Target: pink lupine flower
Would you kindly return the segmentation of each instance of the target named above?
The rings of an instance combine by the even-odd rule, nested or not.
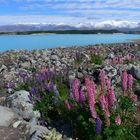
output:
[[[101,109],[105,111],[106,105],[107,105],[106,100],[104,95],[102,93],[102,96],[101,94],[99,98]]]
[[[107,86],[107,90],[110,90],[111,86],[111,80],[107,78],[106,82]]]
[[[111,89],[109,91],[107,97],[108,95],[108,103],[110,107],[113,107],[116,101],[116,99],[113,87],[111,87]]]
[[[89,92],[93,93],[94,97],[95,97],[97,93],[96,89],[96,85],[93,80],[92,80],[89,78],[85,78],[85,82],[88,93]]]
[[[125,70],[122,75],[122,86],[124,91],[128,90],[127,89],[128,76],[127,71]]]
[[[128,53],[127,55],[127,59],[130,60],[134,60],[135,58],[135,57],[132,53]]]
[[[80,100],[79,91],[80,85],[80,81],[77,79],[75,79],[73,83],[73,93],[74,97],[78,103]]]
[[[70,101],[66,100],[64,102],[66,106],[68,109],[69,110],[70,110],[74,107],[68,102]]]
[[[138,100],[138,99],[137,95],[133,94],[130,94],[130,98],[131,98],[133,102],[137,102]]]
[[[41,68],[41,73],[43,73],[48,72],[48,68],[43,68],[42,70]]]
[[[93,81],[88,78],[86,78],[85,81],[86,86],[87,90],[89,105],[92,117],[95,118],[97,118],[97,114],[95,104],[96,104],[95,97],[96,91],[96,87]]]
[[[128,74],[128,89],[132,89],[133,83],[133,76],[130,74]]]
[[[102,93],[99,98],[99,100],[101,108],[104,112],[106,117],[110,117],[110,115],[108,107],[108,100]]]
[[[101,81],[101,85],[104,90],[106,83],[106,78],[107,78],[104,70],[102,70],[104,69],[100,70],[100,72],[99,76]]]
[[[116,125],[120,125],[121,123],[121,119],[120,115],[118,115],[115,120]]]

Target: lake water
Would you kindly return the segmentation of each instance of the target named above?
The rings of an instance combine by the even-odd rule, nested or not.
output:
[[[89,35],[77,34],[79,35],[69,34],[49,34],[47,35],[4,35],[0,36],[0,51],[4,51],[14,49],[14,50],[19,49],[26,49],[30,50],[35,49],[54,48],[62,46],[65,47],[73,46],[78,45],[82,46],[87,45],[91,45],[103,43],[120,43],[127,42],[134,39],[140,39],[140,35],[132,34],[99,34]]]

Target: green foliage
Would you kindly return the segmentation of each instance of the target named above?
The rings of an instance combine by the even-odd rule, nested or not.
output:
[[[36,103],[35,106],[34,110],[39,110],[41,113],[41,117],[49,122],[51,122],[52,119],[58,114],[55,103],[56,98],[55,97],[53,93],[46,93],[42,96],[44,97]]]
[[[119,139],[128,140],[137,140],[136,136],[135,135],[135,129],[136,125],[134,120],[134,116],[135,108],[134,104],[130,98],[131,97],[125,96],[120,96],[119,99],[118,103],[118,107],[117,108],[115,113],[114,111],[114,115],[113,113],[110,118],[111,122],[111,126],[109,127],[105,127],[104,131],[103,131],[105,139],[110,140],[121,140]],[[121,125],[119,125],[119,126],[115,124],[115,118],[118,113],[121,115]]]
[[[135,64],[135,61],[133,60],[125,60],[124,64]]]
[[[69,92],[68,88],[66,84],[60,84],[59,86],[58,84],[58,89],[60,97],[60,99],[64,101],[64,100],[68,99]]]
[[[13,89],[16,91],[23,90],[29,91],[30,89],[30,85],[27,83],[22,83]]]
[[[134,82],[136,84],[140,84],[140,80],[139,79],[135,79]]]
[[[102,65],[103,61],[103,59],[101,55],[97,54],[92,54],[91,57],[91,62],[98,65]]]
[[[114,124],[114,125],[109,126],[111,127],[106,127],[104,130],[104,135],[105,139],[110,140],[121,140],[119,139],[128,140],[126,139],[130,140],[134,140],[133,139],[129,134],[127,131],[127,128],[126,130],[125,126],[122,125],[118,126]]]
[[[84,61],[81,59],[77,59],[79,60],[75,60],[75,64],[79,65]]]
[[[135,128],[135,133],[137,138],[140,138],[140,124],[138,124]]]
[[[28,70],[32,72],[32,73],[37,72],[37,69],[33,67],[30,67]]]

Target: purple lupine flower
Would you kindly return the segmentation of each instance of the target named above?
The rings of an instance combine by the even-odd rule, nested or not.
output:
[[[37,94],[38,93],[38,89],[35,87],[33,87],[30,92],[32,96]]]
[[[81,89],[80,92],[80,103],[84,103],[86,100],[84,91]]]
[[[15,87],[16,83],[13,81],[11,81],[7,83],[6,87],[9,88],[13,89]]]
[[[36,75],[36,81],[39,83],[41,83],[43,79],[42,78],[42,74],[40,73]]]
[[[102,132],[102,121],[98,116],[96,119],[96,133],[99,134]]]
[[[50,81],[47,85],[46,89],[50,92],[54,91],[54,86],[53,82]]]
[[[27,72],[23,71],[20,71],[18,74],[19,77],[24,78],[28,76]]]

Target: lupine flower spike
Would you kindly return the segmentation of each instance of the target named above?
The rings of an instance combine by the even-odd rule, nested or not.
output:
[[[79,91],[80,87],[80,81],[77,79],[75,79],[73,83],[73,93],[74,97],[77,102],[80,102],[80,95]]]
[[[118,115],[115,120],[116,125],[120,125],[121,123],[121,119],[120,115]]]
[[[95,119],[97,118],[97,114],[95,105],[96,103],[95,98],[96,92],[96,88],[94,87],[96,87],[93,81],[88,78],[86,78],[85,81],[86,86],[87,90],[88,97],[90,110],[91,112],[92,117]]]
[[[126,70],[125,70],[122,75],[122,86],[124,93],[127,89],[128,76],[128,75]]]
[[[96,133],[99,134],[102,132],[102,121],[98,116],[96,119]]]
[[[130,74],[128,74],[128,89],[130,89],[131,91],[133,84],[133,76]]]

